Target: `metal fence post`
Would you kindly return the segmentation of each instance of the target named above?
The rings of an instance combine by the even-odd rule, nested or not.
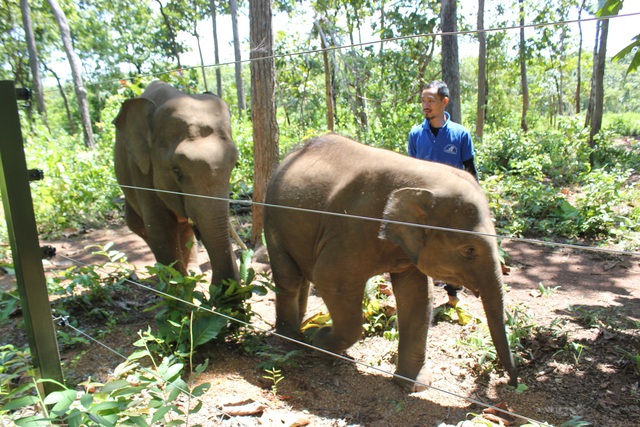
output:
[[[18,290],[20,295],[21,305],[32,358],[38,378],[55,380],[63,383],[63,377],[55,331],[42,263],[42,251],[39,244],[27,169],[18,111],[16,89],[13,81],[0,81],[0,127],[3,131],[0,137],[0,187],[13,257]],[[53,383],[43,382],[41,389],[45,394],[60,388]]]

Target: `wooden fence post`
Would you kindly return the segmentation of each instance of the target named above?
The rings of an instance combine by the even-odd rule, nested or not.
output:
[[[11,247],[24,321],[36,375],[39,379],[51,379],[63,383],[63,377],[55,331],[42,263],[43,251],[39,243],[29,183],[29,173],[27,169],[19,118],[16,87],[12,81],[0,81],[0,128],[2,132],[0,138],[0,187]],[[40,388],[46,394],[60,388],[55,383],[43,382]]]

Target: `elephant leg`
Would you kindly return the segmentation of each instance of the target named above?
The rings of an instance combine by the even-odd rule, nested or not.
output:
[[[178,246],[180,249],[181,255],[180,260],[185,267],[186,270],[192,270],[199,274],[201,272],[198,260],[198,243],[192,228],[187,221],[177,223],[177,232]]]
[[[433,281],[415,268],[413,268],[402,273],[390,274],[397,306],[398,326],[399,333],[398,358],[396,373],[398,375],[419,382],[415,383],[395,377],[394,380],[404,388],[412,392],[421,391],[431,384],[431,373],[425,365],[427,337],[433,310]]]
[[[348,271],[338,267],[334,270],[326,266],[316,266],[316,271],[323,273],[314,276],[314,282],[318,291],[329,311],[333,326],[322,327],[315,335],[313,341],[314,345],[329,351],[339,354],[354,344],[362,337],[363,329],[363,320],[362,303],[366,279],[361,280],[356,277],[349,277],[348,273],[343,273],[339,275],[334,274],[335,271],[341,272]]]
[[[143,238],[148,245],[146,230],[144,224],[144,222],[142,218],[125,199],[124,211],[125,219],[127,225],[129,229],[142,238]]]
[[[293,259],[284,251],[276,248],[277,243],[268,243],[270,259],[274,282],[277,288],[276,299],[276,332],[292,338],[298,339],[302,339],[301,328],[301,323],[306,310],[309,288],[309,281],[305,278],[300,269]]]
[[[174,263],[174,268],[184,274],[187,274],[187,266],[184,262],[184,253],[186,249],[183,246],[187,237],[181,237],[180,230],[181,226],[174,214],[163,206],[155,205],[155,209],[147,209],[143,214],[145,230],[147,236],[146,240],[156,259],[160,263],[166,265]],[[153,205],[148,204],[145,206],[153,208]]]

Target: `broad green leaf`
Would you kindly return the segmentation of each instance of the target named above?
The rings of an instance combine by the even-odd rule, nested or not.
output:
[[[57,391],[51,393],[45,397],[44,402],[47,405],[54,405],[50,412],[59,415],[66,413],[71,405],[77,398],[77,394],[76,390],[64,390],[62,391]]]
[[[34,405],[40,401],[39,397],[33,396],[26,396],[10,401],[6,404],[2,406],[1,411],[10,411],[27,406]]]
[[[191,394],[196,397],[199,397],[205,394],[211,387],[210,383],[203,383],[196,387],[192,390]]]
[[[104,387],[101,388],[100,392],[103,393],[109,394],[113,392],[114,391],[122,389],[130,386],[128,382],[125,380],[116,380],[108,382]]]

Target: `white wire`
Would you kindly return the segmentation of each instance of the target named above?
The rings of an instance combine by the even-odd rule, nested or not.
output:
[[[328,355],[382,374],[423,386],[426,388],[464,400],[487,408],[491,408],[507,415],[543,425],[543,423],[534,419],[511,412],[505,410],[470,397],[461,396],[449,391],[412,379],[382,369],[312,345],[281,334],[268,328],[237,319],[223,313],[220,313],[208,308],[200,306],[167,293],[135,281],[124,278],[126,282],[155,293],[166,298],[168,298],[192,307],[224,318],[230,321],[241,324],[251,329],[259,331],[291,342],[302,346]],[[61,255],[57,255],[67,260],[82,265],[88,266],[89,264]],[[108,347],[100,343],[106,348]]]
[[[325,48],[314,49],[284,54],[280,54],[251,59],[246,59],[238,61],[231,61],[217,64],[186,66],[176,69],[159,72],[143,74],[136,77],[151,77],[173,73],[180,73],[186,70],[205,68],[217,68],[238,63],[242,64],[252,62],[256,60],[275,59],[306,55],[327,51],[349,49],[416,38],[449,36],[452,35],[467,35],[481,32],[488,33],[530,28],[541,28],[551,26],[558,26],[571,24],[614,19],[640,15],[640,12],[610,16],[586,18],[571,20],[532,24],[520,25],[516,25],[505,27],[496,27],[487,29],[461,30],[453,32],[443,32],[425,33],[414,35],[401,36],[365,42],[341,45],[339,46],[329,46]],[[97,86],[115,83],[132,78],[130,77],[123,77],[123,78],[85,84],[88,86]]]
[[[347,213],[331,212],[290,206],[270,204],[248,200],[239,200],[221,197],[170,191],[169,190],[155,189],[112,183],[124,188],[147,191],[191,197],[203,198],[239,204],[257,205],[267,207],[283,209],[341,217],[379,222],[383,224],[392,224],[410,226],[420,228],[491,237],[503,240],[510,240],[534,244],[605,253],[618,255],[635,256],[640,256],[640,252],[633,252],[621,250],[555,242],[495,234],[436,226],[404,222],[364,216],[352,215]]]

